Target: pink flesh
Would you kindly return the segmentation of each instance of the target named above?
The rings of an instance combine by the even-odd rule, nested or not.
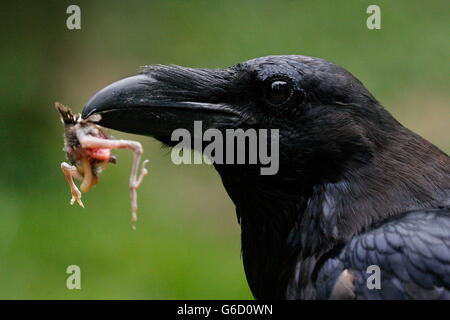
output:
[[[106,161],[108,161],[111,157],[111,150],[106,148],[86,148],[85,150],[87,155],[95,159]]]

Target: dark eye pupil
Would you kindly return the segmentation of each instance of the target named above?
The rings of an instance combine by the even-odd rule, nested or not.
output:
[[[280,80],[276,80],[276,81],[271,82],[266,90],[266,98],[271,104],[278,105],[283,103],[287,101],[290,97],[292,93],[292,90],[290,84],[285,81]]]

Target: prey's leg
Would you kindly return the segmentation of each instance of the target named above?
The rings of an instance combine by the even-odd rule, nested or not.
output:
[[[75,166],[69,165],[68,163],[64,162],[62,163],[61,164],[61,168],[63,173],[67,180],[70,187],[72,197],[69,204],[73,205],[76,200],[80,206],[84,208],[84,206],[81,200],[81,193],[75,184],[73,180],[73,177],[81,181],[82,177]]]
[[[129,181],[131,206],[132,215],[131,220],[133,229],[135,229],[135,225],[137,220],[137,190],[141,183],[144,177],[148,172],[144,165],[149,161],[144,161],[140,169],[140,173],[138,174],[141,157],[143,152],[143,148],[139,142],[127,140],[122,140],[102,139],[86,135],[80,135],[78,138],[82,147],[85,148],[97,148],[120,149],[126,148],[133,151],[133,163]]]

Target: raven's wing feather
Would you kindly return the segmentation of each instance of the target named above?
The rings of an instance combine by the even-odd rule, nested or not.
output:
[[[319,272],[316,284],[319,298],[394,299],[450,299],[450,209],[446,209],[424,210],[410,212],[397,219],[385,223],[374,229],[357,236],[348,243],[337,257],[327,260]],[[381,289],[369,289],[367,283],[368,278],[372,275],[373,271],[368,272],[367,268],[373,264],[380,268]],[[372,283],[373,277],[368,280]],[[354,294],[349,294],[352,289]]]

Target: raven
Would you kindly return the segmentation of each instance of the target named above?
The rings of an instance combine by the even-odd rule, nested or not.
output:
[[[157,65],[146,67],[137,75],[120,80],[97,92],[84,107],[82,117],[87,118],[94,114],[101,115],[100,125],[131,133],[151,136],[170,146],[174,145],[170,138],[174,129],[183,128],[192,131],[194,120],[201,120],[205,128],[279,129],[279,171],[274,175],[261,175],[254,165],[239,165],[215,164],[226,190],[234,203],[241,230],[243,264],[250,289],[256,299],[450,299],[450,157],[435,146],[399,123],[350,72],[337,65],[322,59],[298,55],[258,57],[225,69],[212,69]],[[376,273],[373,268],[379,268],[378,286],[372,276]]]

